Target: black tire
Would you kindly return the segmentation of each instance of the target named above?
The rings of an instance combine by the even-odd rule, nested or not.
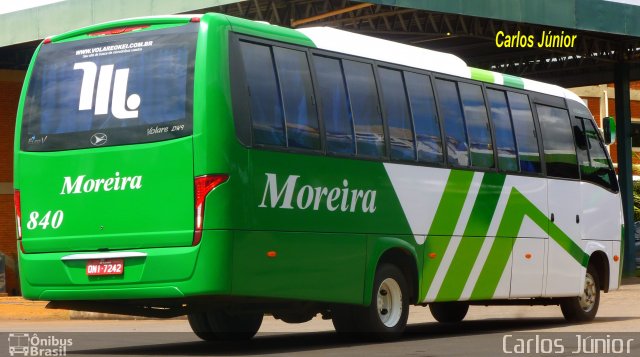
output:
[[[560,305],[564,318],[570,322],[585,322],[592,321],[595,317],[598,311],[600,296],[600,289],[599,276],[597,271],[593,265],[589,263],[585,277],[585,284],[581,296],[568,298],[563,299]]]
[[[261,325],[263,318],[263,313],[248,313],[240,314],[230,313],[224,310],[220,309],[206,312],[193,313],[188,315],[188,321],[194,333],[203,340],[208,341],[235,341],[248,340],[255,336]]]
[[[368,339],[379,341],[386,341],[395,339],[401,336],[406,326],[408,317],[409,307],[409,294],[408,285],[402,271],[394,265],[388,264],[382,264],[377,269],[373,285],[371,303],[369,306],[362,308],[357,307],[352,310],[357,328],[358,332]],[[379,304],[378,294],[380,294],[382,305]]]
[[[469,306],[469,302],[459,302],[447,302],[433,303],[429,304],[429,308],[431,313],[435,319],[439,322],[444,323],[458,323],[462,321],[468,312]]]
[[[355,306],[341,306],[333,309],[332,314],[332,321],[335,331],[339,334],[344,335],[351,334],[355,334],[358,332],[357,315],[356,310],[362,308]]]
[[[195,313],[191,314],[188,314],[188,321],[191,328],[194,333],[201,339],[207,341],[214,341],[216,340],[215,336],[211,330],[209,326],[207,318],[205,313]]]

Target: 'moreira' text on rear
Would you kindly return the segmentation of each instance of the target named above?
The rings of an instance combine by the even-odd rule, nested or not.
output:
[[[93,178],[85,179],[86,175],[77,176],[74,180],[69,176],[64,177],[64,181],[62,186],[61,195],[68,194],[74,194],[94,192],[107,191],[134,190],[142,189],[142,176],[126,176],[120,177],[120,172],[115,172],[115,177],[91,179]]]

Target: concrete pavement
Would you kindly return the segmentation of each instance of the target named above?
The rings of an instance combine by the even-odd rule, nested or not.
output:
[[[118,325],[118,321],[82,324],[67,324],[64,320],[128,319],[132,318],[115,315],[83,313],[70,311],[45,309],[46,302],[35,302],[13,297],[0,298],[0,331],[9,332],[17,329],[50,331],[51,327],[58,331],[84,331],[90,331],[94,328],[100,330],[103,326]],[[640,332],[640,278],[626,279],[620,290],[601,295],[601,301],[596,321],[592,323],[579,325],[563,324],[549,328],[548,331],[596,332],[603,331]],[[559,306],[472,306],[464,321],[495,319],[539,318],[562,318]],[[325,321],[318,316],[308,323],[300,324],[288,324],[267,315],[259,332],[296,332],[325,331],[334,330],[331,321]],[[159,332],[157,331],[174,332],[190,331],[187,321],[174,319],[172,323],[158,324],[154,322],[163,320],[149,320],[137,321],[130,324],[122,325],[123,329],[131,328],[137,331]],[[409,324],[436,322],[426,307],[411,307],[409,318]]]

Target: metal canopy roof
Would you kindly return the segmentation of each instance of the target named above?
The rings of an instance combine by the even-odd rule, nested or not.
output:
[[[551,26],[579,30],[600,32],[640,37],[640,1],[634,0],[492,0],[476,1],[454,0],[372,0],[371,3],[448,13],[525,23]]]
[[[294,27],[315,26],[331,26],[458,55],[472,66],[554,83],[565,87],[613,82],[613,68],[618,61],[640,63],[640,6],[603,0],[496,0],[476,1],[454,0],[373,0],[368,2],[335,0],[305,0],[279,1],[255,0],[215,7],[208,10]],[[559,32],[563,30],[578,35],[574,48],[498,48],[495,44],[496,33],[501,30],[508,34],[533,34],[538,38],[543,31]],[[632,66],[631,79],[640,79],[640,66]]]
[[[632,62],[631,79],[640,79],[640,49],[640,6],[632,4],[630,0],[494,0],[478,1],[452,0],[372,0],[368,2],[339,0],[140,0],[133,2],[125,0],[67,0],[37,8],[0,16],[0,46],[16,43],[21,44],[0,48],[0,68],[25,68],[38,40],[49,34],[59,33],[78,27],[119,18],[167,13],[201,12],[214,11],[289,27],[330,26],[458,55],[472,66],[568,86],[595,84],[613,82],[613,66],[620,61]],[[508,34],[532,34],[538,39],[542,31],[563,31],[577,35],[574,48],[498,48],[494,42],[498,30]]]

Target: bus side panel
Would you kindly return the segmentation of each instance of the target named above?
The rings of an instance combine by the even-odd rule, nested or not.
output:
[[[294,299],[358,304],[362,303],[366,249],[366,235],[335,233],[240,231],[234,237],[232,286],[234,295]]]
[[[246,205],[251,208],[252,214],[246,217],[247,222],[246,226],[258,231],[305,231],[330,233],[339,232],[358,234],[362,233],[402,235],[411,235],[411,230],[396,193],[382,163],[369,161],[253,149],[249,151],[251,199]]]
[[[613,255],[608,257],[610,268],[609,287],[609,291],[617,290],[620,286],[620,280],[621,264],[619,263],[623,260],[619,258],[617,262],[613,260]],[[622,258],[621,245],[621,241],[611,241],[612,250],[612,254]]]

